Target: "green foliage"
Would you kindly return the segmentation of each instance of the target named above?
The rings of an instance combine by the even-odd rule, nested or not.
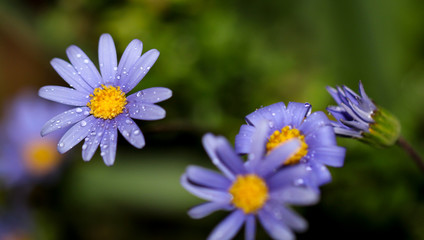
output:
[[[145,51],[154,47],[162,53],[155,65],[135,90],[156,86],[172,88],[174,94],[171,99],[161,104],[167,111],[167,118],[156,123],[140,122],[141,130],[146,133],[147,146],[141,150],[129,148],[120,138],[116,163],[112,168],[105,167],[97,157],[89,163],[83,163],[80,156],[80,146],[75,147],[73,156],[57,185],[41,191],[30,199],[37,214],[40,235],[53,239],[194,239],[205,238],[222,216],[218,213],[199,221],[192,221],[185,213],[187,209],[200,201],[183,190],[179,184],[179,178],[188,164],[210,164],[200,144],[202,134],[210,131],[233,140],[245,116],[257,108],[280,101],[310,102],[315,110],[323,110],[332,101],[324,86],[347,85],[354,88],[362,80],[368,94],[375,102],[396,115],[402,126],[402,134],[414,144],[423,155],[424,117],[421,105],[424,88],[422,14],[424,7],[421,1],[365,1],[236,1],[146,0],[109,1],[69,0],[37,1],[39,5],[21,0],[0,3],[0,13],[11,21],[3,20],[0,27],[2,52],[0,72],[4,89],[18,90],[27,86],[27,75],[16,74],[16,62],[25,62],[23,67],[35,65],[48,65],[48,59],[55,57],[66,58],[65,49],[71,44],[79,45],[96,63],[97,43],[100,33],[107,32],[113,36],[120,55],[132,39],[137,38],[143,41]],[[348,139],[340,139],[340,145],[347,147],[346,165],[340,169],[332,169],[333,182],[323,188],[321,202],[316,206],[303,209],[311,229],[304,234],[298,235],[300,239],[381,238],[416,239],[424,238],[424,230],[421,225],[424,220],[423,178],[406,154],[396,147],[378,150]],[[29,71],[36,86],[65,83],[47,67]],[[343,232],[351,233],[348,237]]]

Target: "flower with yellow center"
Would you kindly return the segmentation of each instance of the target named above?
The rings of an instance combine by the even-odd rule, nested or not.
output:
[[[229,193],[233,196],[232,202],[236,207],[242,209],[246,214],[253,213],[262,208],[268,198],[268,189],[266,184],[264,180],[258,176],[254,174],[249,174],[245,175],[239,175],[235,181],[230,188]]]
[[[281,129],[281,131],[276,130],[269,138],[269,139],[266,145],[266,149],[268,153],[277,147],[289,140],[293,138],[297,138],[301,141],[301,145],[297,151],[297,152],[290,156],[284,163],[284,165],[289,165],[298,163],[302,157],[306,156],[306,155],[308,151],[308,146],[305,141],[305,137],[299,130],[295,128],[292,129],[288,126],[286,126]]]
[[[256,136],[251,143],[262,147],[253,149],[246,161],[236,153],[230,144],[224,137],[207,134],[202,139],[205,149],[215,165],[221,170],[223,174],[198,166],[189,166],[181,178],[181,184],[188,192],[208,201],[192,208],[188,213],[192,218],[199,219],[219,210],[229,210],[230,214],[219,224],[212,231],[207,239],[233,239],[239,230],[245,225],[245,239],[255,239],[256,222],[260,223],[272,239],[295,239],[291,229],[301,231],[307,228],[307,223],[290,209],[290,205],[303,205],[316,203],[319,198],[319,194],[315,189],[304,186],[294,184],[297,179],[303,179],[309,172],[302,163],[295,166],[282,168],[279,160],[282,155],[286,156],[295,151],[300,146],[300,141],[293,139],[271,154],[264,153],[263,139],[268,135],[267,123],[263,122],[254,134]]]
[[[162,119],[166,116],[166,111],[156,104],[171,97],[172,90],[161,87],[153,87],[129,94],[148,73],[158,58],[160,53],[157,49],[152,49],[142,54],[143,46],[141,40],[135,39],[127,46],[118,63],[115,45],[112,36],[108,34],[102,34],[99,41],[99,70],[95,65],[81,49],[74,45],[70,46],[66,51],[70,62],[55,58],[51,62],[53,67],[71,87],[53,86],[44,86],[38,91],[41,97],[67,105],[76,106],[54,117],[45,123],[40,134],[44,136],[54,131],[72,126],[59,140],[57,149],[61,153],[65,153],[84,140],[82,147],[82,159],[88,162],[100,146],[100,153],[106,165],[110,166],[114,164],[117,148],[118,130],[129,143],[138,148],[143,148],[145,144],[144,136],[138,126],[132,119],[152,121]]]
[[[110,86],[106,86],[102,84],[101,87],[95,88],[93,94],[90,95],[91,99],[86,105],[91,109],[90,113],[97,118],[108,119],[112,119],[123,112],[124,109],[127,102],[125,94],[119,87]]]
[[[27,169],[32,175],[41,176],[45,175],[53,171],[60,163],[61,157],[59,153],[57,152],[55,143],[49,140],[43,139],[37,139],[36,141],[32,141],[25,146],[23,150],[23,156],[24,164]]]

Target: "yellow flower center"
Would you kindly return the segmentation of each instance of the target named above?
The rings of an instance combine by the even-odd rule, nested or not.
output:
[[[59,165],[61,157],[56,149],[56,145],[53,141],[42,139],[38,139],[31,142],[25,146],[23,153],[24,164],[29,172],[33,175],[41,176],[49,173]]]
[[[284,163],[284,165],[289,165],[298,163],[302,157],[306,156],[306,155],[308,151],[308,146],[305,142],[305,138],[303,134],[297,129],[295,128],[291,129],[289,126],[285,126],[285,127],[281,129],[281,131],[276,130],[269,138],[269,140],[266,145],[266,148],[268,153],[283,143],[293,138],[297,138],[301,141],[301,145],[297,151],[297,152],[291,155]]]
[[[110,86],[106,86],[102,84],[101,87],[94,89],[94,93],[90,95],[91,99],[87,106],[91,109],[90,113],[95,117],[105,119],[112,119],[123,112],[124,108],[127,103],[125,93],[121,90],[119,86],[118,87]]]
[[[231,187],[230,186],[229,192],[233,197],[232,202],[236,207],[242,209],[246,214],[255,212],[259,209],[262,208],[268,198],[268,189],[266,184],[264,180],[258,176],[254,174],[249,174],[245,175],[239,175],[236,179]]]

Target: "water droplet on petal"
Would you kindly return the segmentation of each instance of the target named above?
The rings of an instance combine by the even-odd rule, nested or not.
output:
[[[134,133],[133,134],[135,135],[139,135],[140,134],[140,130],[136,130],[132,132]]]
[[[82,147],[83,151],[84,150],[88,147],[87,144],[83,144]]]
[[[122,136],[129,137],[129,132],[125,130],[121,133],[124,135]]]
[[[304,180],[300,178],[298,179],[296,179],[294,183],[294,184],[298,186],[304,184]]]
[[[83,121],[80,122],[80,124],[83,128],[84,127],[87,125],[87,122],[83,120]]]
[[[77,113],[81,113],[82,111],[82,109],[80,108],[78,108],[75,110]]]

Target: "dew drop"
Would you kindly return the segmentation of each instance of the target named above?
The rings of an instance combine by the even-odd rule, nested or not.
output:
[[[76,54],[76,57],[79,58],[81,57],[81,54]]]
[[[61,142],[57,145],[61,148],[65,147],[64,146],[64,143],[62,142]]]
[[[142,94],[140,90],[136,95],[138,97],[140,97]]]
[[[90,115],[89,114],[89,111],[84,111],[83,115],[84,114],[86,116]]]
[[[129,132],[125,130],[121,133],[124,135],[122,136],[129,137]]]
[[[77,113],[81,113],[82,111],[82,109],[80,108],[78,108],[75,110]]]
[[[139,135],[140,134],[140,130],[136,130],[132,132],[134,133],[133,134],[135,135]]]
[[[89,62],[89,60],[88,59],[84,59],[84,63],[88,64]]]
[[[83,144],[82,147],[83,151],[84,150],[88,147],[87,144]]]
[[[299,185],[300,185],[304,184],[304,180],[300,178],[298,179],[296,179],[294,183],[294,184],[298,186]]]
[[[83,120],[83,121],[80,122],[80,124],[83,128],[84,127],[87,125],[87,122]]]
[[[117,71],[117,67],[114,67],[113,70],[116,71]]]
[[[132,121],[129,119],[128,118],[125,122],[128,124],[132,124]]]

